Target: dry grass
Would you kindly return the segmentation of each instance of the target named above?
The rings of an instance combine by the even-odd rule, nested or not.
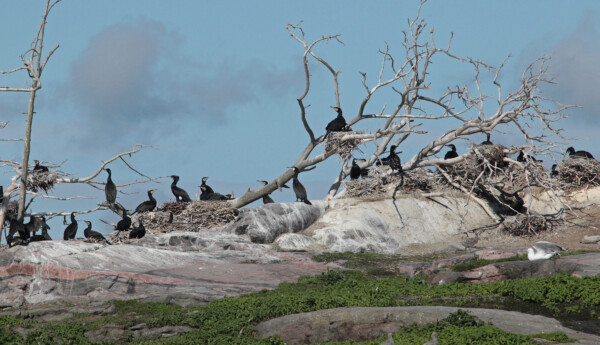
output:
[[[511,235],[518,236],[532,236],[547,231],[552,231],[554,227],[563,223],[564,221],[563,212],[560,212],[555,215],[548,216],[544,215],[522,214],[518,214],[514,216],[507,217],[502,224],[503,230]]]
[[[596,159],[576,158],[571,158],[559,162],[557,166],[558,174],[556,179],[559,183],[560,188],[566,191],[571,191],[581,189],[582,187],[595,186],[600,185],[600,164]]]

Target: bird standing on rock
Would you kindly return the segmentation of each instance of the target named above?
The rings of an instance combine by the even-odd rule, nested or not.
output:
[[[70,216],[71,220],[71,222],[64,231],[63,239],[66,241],[67,240],[71,240],[75,239],[78,227],[77,221],[75,219],[75,215],[79,214],[76,212],[72,212]]]
[[[105,241],[109,244],[110,244],[103,235],[96,231],[92,230],[92,223],[89,221],[84,221],[87,225],[86,229],[84,229],[84,236],[88,239],[92,239],[100,241]]]
[[[192,201],[187,192],[181,188],[177,186],[176,185],[179,180],[179,176],[175,175],[170,176],[173,180],[171,187],[172,192],[176,199],[176,201],[186,202],[190,202]]]
[[[550,242],[544,241],[537,241],[532,247],[527,250],[529,260],[532,261],[543,259],[548,259],[552,257],[556,256],[560,257],[560,252],[566,251],[566,249],[556,244]]]
[[[294,166],[293,169],[294,171],[293,182],[292,186],[294,191],[297,198],[296,201],[300,200],[301,201],[309,205],[313,204],[307,199],[307,195],[305,187],[302,185],[298,179],[299,170],[298,168]]]
[[[114,183],[111,178],[111,169],[108,168],[104,169],[108,174],[107,183],[106,181],[105,190],[106,201],[110,204],[114,204],[116,200],[117,193],[117,189],[115,184]]]

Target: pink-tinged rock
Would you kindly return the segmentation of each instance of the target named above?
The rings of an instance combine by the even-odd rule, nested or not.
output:
[[[184,252],[123,244],[107,246],[76,241],[47,241],[31,243],[27,246],[17,246],[0,252],[0,306],[18,306],[24,303],[35,304],[53,301],[59,302],[78,301],[102,301],[118,299],[135,299],[176,302],[181,304],[206,302],[217,298],[275,288],[283,281],[294,282],[302,275],[316,275],[335,265],[312,262],[308,254],[296,253],[279,253],[264,245],[245,243],[237,236],[219,236],[213,233],[213,239],[205,241],[211,249],[191,250],[187,245]],[[152,242],[149,237],[143,245],[151,245],[162,241]]]

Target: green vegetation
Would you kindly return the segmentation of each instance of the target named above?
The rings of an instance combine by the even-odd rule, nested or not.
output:
[[[511,257],[493,260],[481,259],[474,258],[455,265],[449,266],[448,268],[456,272],[462,272],[471,270],[480,267],[495,263],[513,261],[521,261],[528,260],[526,254],[522,255],[516,255]]]
[[[281,283],[277,289],[244,295],[234,298],[222,298],[206,305],[186,307],[156,303],[142,303],[134,301],[116,301],[114,311],[106,315],[77,315],[62,321],[44,323],[7,316],[0,318],[0,338],[3,344],[97,344],[85,337],[85,332],[97,330],[108,324],[123,330],[117,343],[127,341],[144,344],[283,344],[278,337],[257,339],[251,327],[262,321],[289,314],[347,306],[394,306],[443,304],[460,306],[475,298],[509,297],[518,301],[534,303],[557,314],[582,313],[594,318],[600,311],[600,278],[576,278],[566,275],[505,281],[486,284],[464,284],[430,285],[422,278],[394,278],[372,279],[357,271],[337,271],[331,270],[320,275],[300,278],[297,283]],[[151,328],[173,325],[189,326],[193,329],[185,334],[166,339],[150,340],[134,339],[129,327],[144,322]],[[464,331],[479,339],[498,334],[488,325],[473,324],[477,329],[465,330],[455,324],[443,324],[421,331],[413,330],[414,338],[428,340],[432,329],[439,330],[440,336],[465,336]],[[27,324],[31,328],[25,336],[20,334]]]
[[[577,342],[577,339],[569,338],[565,333],[561,332],[555,332],[551,333],[547,333],[535,334],[527,335],[531,338],[536,338],[545,339],[560,343],[566,343]]]

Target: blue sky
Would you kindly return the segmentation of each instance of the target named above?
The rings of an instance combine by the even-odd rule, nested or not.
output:
[[[344,45],[331,42],[318,47],[316,51],[341,72],[340,77],[341,104],[345,114],[355,114],[364,95],[359,72],[366,72],[372,83],[379,70],[380,56],[376,52],[388,43],[394,56],[401,58],[402,30],[407,29],[407,19],[416,15],[418,1],[232,1],[64,0],[51,12],[46,31],[46,50],[60,43],[60,47],[46,67],[33,126],[32,159],[65,162],[61,168],[81,177],[91,174],[101,162],[137,144],[153,145],[156,149],[149,149],[129,159],[135,168],[150,176],[181,175],[180,186],[195,195],[202,176],[210,176],[209,184],[218,192],[240,195],[249,188],[258,188],[257,179],[273,179],[294,162],[307,143],[307,136],[301,125],[296,99],[303,92],[302,47],[286,32],[285,24],[301,22],[308,41],[330,34],[341,34]],[[600,66],[599,1],[452,1],[432,0],[425,4],[420,15],[434,28],[437,41],[443,45],[454,31],[452,50],[456,55],[476,58],[496,67],[509,55],[513,55],[500,78],[507,89],[514,88],[525,65],[536,57],[553,56],[550,72],[558,83],[543,92],[564,104],[578,104],[584,108],[570,111],[562,126],[568,137],[584,138],[570,143],[599,157],[597,148]],[[0,71],[20,66],[19,55],[26,51],[38,27],[44,1],[4,0],[0,6],[0,20],[4,28],[0,33]],[[312,89],[308,96],[308,119],[318,135],[335,114],[328,106],[336,104],[328,72],[312,62]],[[21,138],[24,129],[27,94],[0,93],[0,120],[10,122],[0,133],[0,138]],[[35,201],[33,211],[86,209],[103,200],[103,193],[84,186],[60,186],[53,191],[56,195],[92,195],[98,199],[67,203]],[[311,199],[322,198],[341,165],[334,156],[314,170],[300,175]],[[473,80],[468,70],[441,60],[436,62],[431,78],[438,85],[452,86]],[[118,200],[131,209],[145,198],[145,191],[156,185],[139,185],[125,189],[130,195],[120,195]],[[495,141],[508,146],[525,144],[511,128],[494,135]],[[111,164],[117,185],[137,178],[121,162]],[[2,159],[20,159],[23,144],[3,142]],[[27,79],[21,75],[0,76],[0,86],[22,86]],[[411,140],[401,149],[408,159],[430,136]],[[168,179],[164,179],[156,195],[160,203],[172,198]],[[385,102],[391,107],[396,99],[374,98],[366,113],[378,112]],[[80,219],[118,220],[116,216],[107,211]],[[275,201],[293,201],[292,192],[274,192]],[[57,239],[65,227],[54,219],[52,235]],[[5,186],[13,173],[4,169],[0,181]],[[457,144],[459,152],[464,152],[470,142],[462,141]],[[95,229],[105,232],[110,229],[95,221]],[[485,138],[479,135],[471,140],[477,143]],[[432,133],[443,129],[432,125]],[[362,150],[370,153],[372,145]]]

